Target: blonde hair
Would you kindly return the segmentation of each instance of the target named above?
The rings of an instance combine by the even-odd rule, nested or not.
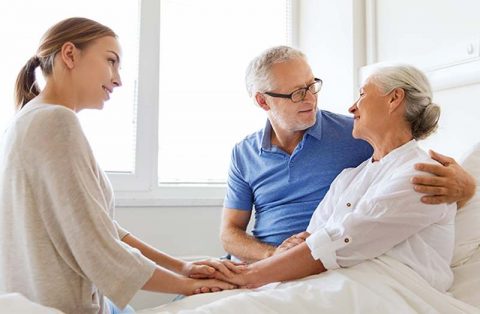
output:
[[[39,94],[40,90],[36,79],[35,70],[39,65],[44,76],[49,76],[53,71],[54,60],[56,55],[61,49],[64,43],[69,42],[73,43],[78,49],[83,49],[96,39],[107,36],[118,37],[110,28],[90,19],[78,17],[69,18],[59,22],[46,31],[41,40],[36,54],[26,62],[18,74],[15,86],[15,105],[18,111],[28,102]]]
[[[432,93],[430,84],[424,73],[415,67],[407,65],[398,65],[396,66],[389,66],[380,68],[373,73],[369,79],[375,85],[385,94],[389,93],[397,88],[402,88],[405,93],[405,119],[410,125],[412,134],[415,139],[424,139],[437,130],[440,114],[440,107],[432,102]]]

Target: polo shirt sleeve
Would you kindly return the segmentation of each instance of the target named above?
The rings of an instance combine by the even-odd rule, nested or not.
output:
[[[306,242],[311,251],[312,257],[322,262],[326,269],[333,269],[352,266],[366,260],[380,256],[423,229],[455,213],[454,205],[441,204],[435,205],[430,205],[422,203],[418,194],[413,189],[410,182],[412,172],[382,182],[383,188],[368,200],[354,204],[348,203],[344,209],[337,205],[336,211],[345,210],[346,214],[340,219],[330,219],[325,226],[312,233]],[[353,205],[353,210],[349,207]]]
[[[108,215],[109,205],[100,184],[100,173],[94,158],[75,113],[66,109],[55,108],[50,112],[37,119],[24,143],[29,150],[23,157],[25,167],[35,167],[35,171],[30,171],[32,184],[38,184],[38,194],[35,198],[42,210],[41,216],[53,244],[64,262],[82,277],[86,278],[119,307],[124,307],[152,275],[156,267],[155,263],[146,258],[137,250],[132,248],[120,240],[118,231],[113,220]]]
[[[229,208],[242,210],[251,211],[253,206],[253,192],[250,186],[246,180],[243,174],[239,168],[239,162],[242,157],[242,151],[241,153],[238,143],[232,150],[230,166],[228,174],[226,195],[224,201],[224,207]]]

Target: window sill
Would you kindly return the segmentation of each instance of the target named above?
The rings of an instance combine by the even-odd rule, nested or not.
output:
[[[173,184],[171,185],[161,185],[150,191],[115,191],[116,207],[222,207],[225,193],[225,185],[178,185]]]
[[[120,198],[116,198],[116,207],[122,208],[123,207],[131,208],[134,207],[223,207],[223,199],[158,199],[150,199]]]

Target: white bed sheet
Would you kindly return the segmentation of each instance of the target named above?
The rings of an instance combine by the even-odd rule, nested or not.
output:
[[[453,270],[457,277],[450,293],[444,294],[437,291],[412,270],[394,259],[384,256],[358,265],[354,267],[336,270],[290,282],[272,284],[253,291],[243,290],[227,291],[188,297],[182,300],[151,309],[142,310],[137,313],[147,314],[176,313],[343,313],[480,313],[479,303],[480,297],[480,250],[473,260]]]

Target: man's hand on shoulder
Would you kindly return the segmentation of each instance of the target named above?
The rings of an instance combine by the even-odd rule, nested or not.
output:
[[[476,183],[474,178],[468,173],[452,158],[430,150],[430,156],[441,164],[437,165],[422,163],[416,164],[415,169],[433,174],[436,176],[417,176],[412,178],[413,185],[416,192],[427,194],[421,198],[422,202],[429,204],[451,203],[456,202],[459,209],[474,195],[476,188]]]

